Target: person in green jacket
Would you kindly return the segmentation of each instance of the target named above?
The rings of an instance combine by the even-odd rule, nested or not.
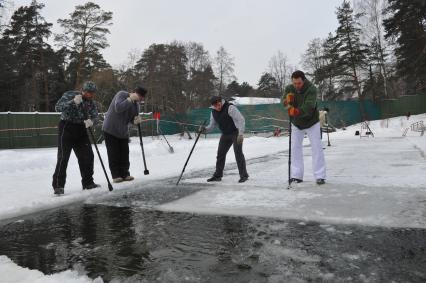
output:
[[[310,81],[306,79],[305,74],[299,70],[293,73],[291,77],[292,81],[291,85],[286,86],[283,100],[283,104],[287,109],[291,124],[291,156],[290,181],[298,183],[303,182],[304,173],[303,150],[303,139],[306,132],[309,139],[312,150],[312,157],[313,173],[317,184],[321,185],[325,183],[326,175],[326,169],[324,155],[320,135],[319,113],[317,107],[317,89]]]

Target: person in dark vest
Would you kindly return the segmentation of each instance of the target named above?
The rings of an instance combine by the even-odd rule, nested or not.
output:
[[[226,155],[232,145],[233,146],[240,177],[239,182],[240,183],[247,181],[249,176],[246,169],[246,163],[242,148],[243,144],[245,125],[245,119],[239,111],[236,106],[226,101],[219,96],[213,96],[210,101],[212,109],[209,126],[200,128],[202,132],[205,133],[211,132],[214,128],[218,127],[222,133],[218,146],[216,166],[216,170],[212,177],[207,180],[207,182],[221,181],[225,164]]]
[[[147,90],[141,86],[137,86],[133,92],[119,91],[114,97],[105,116],[105,118],[102,129],[104,133],[106,147],[108,156],[109,166],[114,183],[119,183],[125,181],[130,181],[134,180],[134,177],[130,175],[129,168],[130,168],[129,155],[129,131],[128,127],[131,122],[136,125],[141,123],[143,119],[139,115],[138,103],[144,101]]]
[[[86,128],[93,127],[93,121],[97,120],[98,113],[97,108],[93,100],[97,89],[96,85],[89,81],[84,83],[81,91],[66,91],[58,101],[55,107],[56,112],[62,112],[60,121],[58,127],[59,131],[58,136],[58,145],[57,162],[52,182],[54,194],[59,195],[64,194],[64,188],[66,180],[66,170],[72,149],[77,157],[81,173],[83,190],[93,189],[100,186],[94,183],[93,177],[94,171],[94,156]]]

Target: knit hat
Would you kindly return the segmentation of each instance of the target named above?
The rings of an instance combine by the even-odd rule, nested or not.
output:
[[[222,97],[218,96],[213,96],[210,98],[210,102],[212,106],[213,105],[220,101],[222,101]]]
[[[94,82],[90,81],[86,81],[83,85],[82,90],[88,92],[95,93],[97,90],[96,84]]]
[[[147,89],[140,85],[138,86],[134,89],[134,92],[142,96],[145,96],[147,93]]]

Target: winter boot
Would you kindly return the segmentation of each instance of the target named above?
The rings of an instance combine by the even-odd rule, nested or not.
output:
[[[303,182],[303,180],[296,178],[291,178],[290,181],[292,183],[299,183]]]
[[[134,177],[129,175],[130,176],[127,176],[122,180],[126,181],[130,181],[134,180]]]
[[[247,181],[248,180],[248,176],[243,176],[245,177],[240,177],[239,181],[237,182],[242,183],[243,183]]]
[[[317,185],[321,185],[325,184],[325,179],[317,179],[316,181]]]
[[[83,190],[89,190],[100,187],[100,186],[99,184],[91,183],[92,184],[85,185],[83,188]]]
[[[113,183],[119,183],[123,182],[124,179],[121,177],[116,177],[118,178],[113,178]]]
[[[220,177],[213,175],[211,178],[207,179],[207,182],[217,182],[221,181],[222,177]]]
[[[57,195],[63,195],[64,193],[64,188],[53,188],[54,190],[54,194]]]

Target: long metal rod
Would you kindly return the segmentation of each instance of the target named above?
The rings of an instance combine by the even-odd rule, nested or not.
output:
[[[187,165],[190,158],[198,141],[200,136],[202,132],[200,129],[197,135],[196,139],[193,146],[187,159],[181,173],[179,178],[176,184],[176,186],[178,185],[182,177]],[[207,120],[205,120],[202,125],[203,126],[205,126]]]
[[[113,187],[110,181],[107,173],[102,159],[96,143],[96,139],[95,138],[91,127],[90,127],[86,129],[89,133],[91,137],[97,153],[99,159],[103,169],[103,171],[107,180],[108,186],[109,191],[113,191]],[[81,103],[81,107],[83,111],[83,113],[86,118],[86,119],[90,119],[90,118],[87,111]]]
[[[291,145],[292,131],[291,116],[289,116],[289,149],[288,166],[288,185],[287,189],[291,189],[291,155]]]
[[[140,124],[138,124],[138,130],[140,142],[142,153],[143,160],[144,166],[144,175],[148,175],[149,174],[149,170],[147,168],[145,156],[143,142],[142,137],[142,133]]]
[[[329,128],[327,115],[329,114],[325,114],[325,120],[327,127],[327,134],[328,142],[328,146],[331,146],[330,142],[329,133]]]

